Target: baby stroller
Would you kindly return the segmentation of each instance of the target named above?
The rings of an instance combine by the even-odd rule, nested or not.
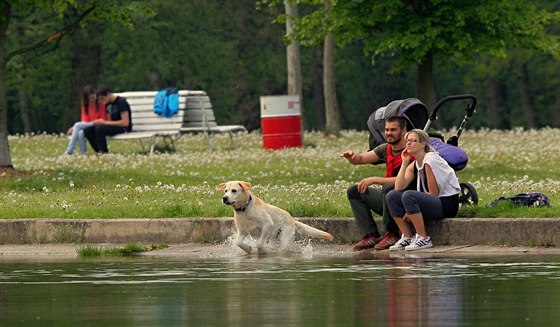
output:
[[[416,128],[421,128],[429,134],[431,138],[429,143],[449,164],[455,171],[459,171],[465,168],[468,161],[468,157],[465,152],[458,147],[458,140],[469,119],[474,114],[476,105],[476,98],[469,94],[448,96],[437,102],[430,116],[426,107],[419,99],[411,98],[393,101],[386,106],[377,109],[368,118],[367,125],[370,132],[369,139],[369,146],[370,150],[385,142],[384,132],[386,119],[393,116],[403,117],[406,121],[408,130]],[[437,119],[437,113],[442,106],[449,101],[458,101],[461,100],[467,100],[466,113],[454,136],[450,137],[446,143],[443,136],[440,132],[429,132],[430,124]],[[461,191],[459,197],[459,201],[460,205],[478,205],[478,194],[475,188],[471,183],[461,181],[460,185]]]

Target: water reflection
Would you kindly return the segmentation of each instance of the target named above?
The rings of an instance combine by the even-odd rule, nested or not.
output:
[[[560,316],[556,309],[560,304],[559,286],[560,262],[559,257],[537,256],[490,258],[460,258],[382,253],[357,257],[312,259],[295,256],[272,255],[263,257],[239,256],[216,260],[178,260],[148,257],[114,260],[78,260],[59,262],[0,262],[0,325],[72,326],[77,325],[132,326],[338,326],[523,326],[541,324],[555,325]]]

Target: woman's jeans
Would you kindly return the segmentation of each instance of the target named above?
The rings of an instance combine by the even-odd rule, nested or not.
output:
[[[87,153],[87,148],[84,134],[83,130],[88,127],[93,126],[93,122],[76,122],[73,127],[73,131],[71,137],[68,147],[66,151],[67,154],[73,154],[75,148],[77,142],[80,149],[80,153],[83,155]]]
[[[456,217],[459,208],[458,195],[443,197],[439,197],[424,193],[412,190],[407,190],[403,192],[394,190],[388,193],[386,197],[389,210],[392,217],[397,217],[401,218],[406,214],[414,214],[421,213],[424,219],[428,219],[439,220],[445,218],[449,218]]]

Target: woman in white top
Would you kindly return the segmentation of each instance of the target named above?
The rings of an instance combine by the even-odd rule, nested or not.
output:
[[[397,250],[401,249],[412,250],[432,247],[432,242],[425,230],[424,217],[436,220],[456,216],[459,206],[458,198],[460,191],[459,183],[454,171],[444,159],[428,145],[429,137],[427,133],[418,129],[413,129],[405,135],[406,143],[406,149],[401,153],[402,164],[395,181],[395,189],[387,194],[387,200],[389,211],[397,224],[402,234],[401,239],[388,249]],[[416,190],[406,190],[408,185],[416,180]],[[416,232],[414,237],[407,222],[412,223]]]

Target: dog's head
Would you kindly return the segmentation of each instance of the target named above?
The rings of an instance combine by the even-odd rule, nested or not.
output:
[[[237,208],[241,207],[246,203],[249,196],[250,192],[251,183],[242,181],[228,181],[230,182],[222,183],[217,186],[216,190],[225,192],[222,198],[224,204],[232,206],[233,208]]]

